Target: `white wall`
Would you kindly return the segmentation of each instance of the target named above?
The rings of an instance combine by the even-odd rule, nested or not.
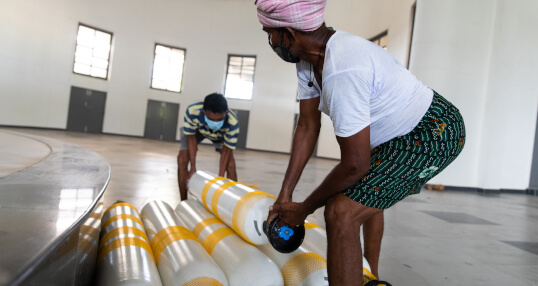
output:
[[[257,55],[253,101],[229,100],[230,108],[250,110],[247,148],[280,152],[290,152],[294,115],[297,110],[295,67],[278,59],[267,45],[267,37],[256,18],[255,7],[252,0],[161,0],[157,1],[127,0],[107,1],[28,0],[5,2],[0,10],[0,78],[0,125],[31,126],[62,129],[66,127],[70,87],[75,86],[108,92],[103,131],[109,133],[143,136],[147,99],[180,103],[179,127],[182,123],[185,107],[212,92],[223,92],[227,54]],[[531,0],[418,0],[410,70],[422,81],[440,92],[459,107],[466,121],[468,136],[466,148],[458,160],[432,182],[449,185],[492,188],[527,188],[529,175],[538,101],[537,90],[538,20],[537,1]],[[328,25],[368,39],[388,29],[388,49],[402,64],[407,62],[410,28],[412,0],[330,0],[327,6],[326,20]],[[81,76],[72,72],[78,22],[114,32],[110,77],[108,81]],[[149,89],[155,42],[187,49],[182,92],[178,93]],[[317,156],[339,158],[339,152],[330,121],[324,116]]]
[[[165,0],[157,1],[128,0],[112,1],[75,1],[61,0],[47,1],[29,0],[6,2],[0,11],[0,39],[1,43],[0,56],[0,121],[0,125],[31,126],[62,129],[66,127],[70,87],[73,85],[107,92],[107,98],[103,132],[139,136],[143,136],[147,99],[180,103],[179,126],[183,121],[184,109],[190,104],[213,92],[223,92],[226,63],[228,54],[257,55],[254,95],[252,101],[229,100],[230,108],[251,110],[247,148],[289,153],[292,135],[296,86],[295,67],[278,60],[267,44],[267,37],[257,19],[253,1],[218,1],[212,0],[178,1]],[[109,81],[81,76],[72,72],[77,29],[79,22],[112,32],[114,36]],[[180,94],[171,92],[149,89],[150,84],[154,47],[156,43],[186,48],[186,61],[184,71],[183,90]],[[279,136],[266,136],[275,133]]]
[[[532,0],[498,0],[494,34],[491,49],[491,58],[488,78],[487,99],[483,107],[485,111],[481,136],[483,147],[479,156],[478,185],[487,188],[526,189],[529,185],[536,126],[536,121],[538,102],[538,30],[538,1]]]
[[[460,157],[431,182],[465,187],[523,189],[528,188],[538,101],[537,83],[538,73],[537,53],[538,45],[536,29],[538,25],[538,7],[536,1],[480,0],[418,0],[416,24],[414,34],[410,69],[417,77],[454,103],[460,110],[466,123],[467,139],[466,145]]]
[[[489,68],[490,48],[492,41],[495,13],[495,1],[487,0],[455,0],[451,1],[435,0],[419,0],[417,4],[417,10],[410,66],[410,70],[423,82],[438,92],[458,107],[465,120],[467,136],[465,148],[459,158],[432,181],[432,183],[443,183],[452,185],[478,187],[477,170],[479,166],[479,159],[477,155],[483,147],[480,134],[483,127],[484,107],[486,100],[487,77]],[[470,170],[462,173],[461,170]]]

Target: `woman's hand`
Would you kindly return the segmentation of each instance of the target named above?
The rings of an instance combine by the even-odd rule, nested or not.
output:
[[[285,225],[288,225],[292,227],[295,226],[303,225],[306,218],[310,213],[306,208],[303,203],[287,202],[280,203],[276,202],[270,209],[270,217],[271,219],[271,214],[275,214],[273,218],[279,215],[280,219],[279,226],[281,227]]]
[[[267,224],[270,225],[270,224],[279,214],[274,211],[273,212],[273,207],[278,204],[286,203],[291,202],[291,199],[289,198],[283,198],[279,196],[279,197],[274,204],[274,205],[269,208],[269,212],[267,220]]]

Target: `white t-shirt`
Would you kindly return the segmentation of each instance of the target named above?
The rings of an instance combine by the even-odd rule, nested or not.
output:
[[[377,146],[396,137],[407,134],[415,128],[430,106],[433,96],[433,91],[419,81],[388,52],[374,43],[354,35],[341,31],[336,31],[327,43],[326,48],[322,79],[322,89],[319,110],[331,117],[336,135],[340,137],[350,137],[370,125],[370,145],[372,149]],[[314,98],[320,96],[320,88],[311,71],[311,63],[303,61],[296,64],[299,84],[298,91],[298,99],[304,99]],[[314,83],[314,87],[307,87],[311,77]]]

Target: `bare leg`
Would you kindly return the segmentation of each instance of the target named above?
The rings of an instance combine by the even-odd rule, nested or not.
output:
[[[384,216],[382,211],[372,216],[364,222],[363,226],[364,242],[364,256],[370,265],[373,275],[379,278],[378,269],[378,265],[380,253],[381,243],[384,227]]]
[[[361,225],[373,215],[379,213],[381,210],[364,206],[350,199],[341,193],[330,198],[325,207],[325,217],[327,229],[328,247],[328,271],[329,285],[333,286],[344,285],[342,286],[355,285],[362,285],[363,278],[362,255],[360,232]]]
[[[180,196],[182,201],[187,199],[187,187],[188,167],[189,161],[188,150],[181,150],[178,155],[177,157],[178,169],[178,184],[180,192]]]
[[[233,154],[233,152],[231,152],[229,162],[227,168],[227,177],[232,180],[235,181],[237,181],[237,176],[235,160]]]

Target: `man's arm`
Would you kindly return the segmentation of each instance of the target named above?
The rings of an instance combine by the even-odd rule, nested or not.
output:
[[[221,151],[221,153],[219,165],[219,175],[220,177],[224,177],[226,171],[229,163],[230,162],[230,158],[232,154],[233,150],[224,145]]]
[[[188,151],[190,166],[189,174],[188,175],[188,179],[190,179],[192,175],[196,172],[196,162],[197,144],[198,144],[197,140],[196,135],[187,135]]]
[[[349,137],[336,137],[341,149],[341,160],[318,187],[307,197],[303,203],[299,203],[287,202],[274,205],[272,211],[278,214],[284,224],[293,225],[298,225],[303,224],[307,216],[312,213],[318,208],[324,205],[330,197],[341,192],[355,183],[366,174],[370,166],[370,129],[369,126],[356,134]]]

